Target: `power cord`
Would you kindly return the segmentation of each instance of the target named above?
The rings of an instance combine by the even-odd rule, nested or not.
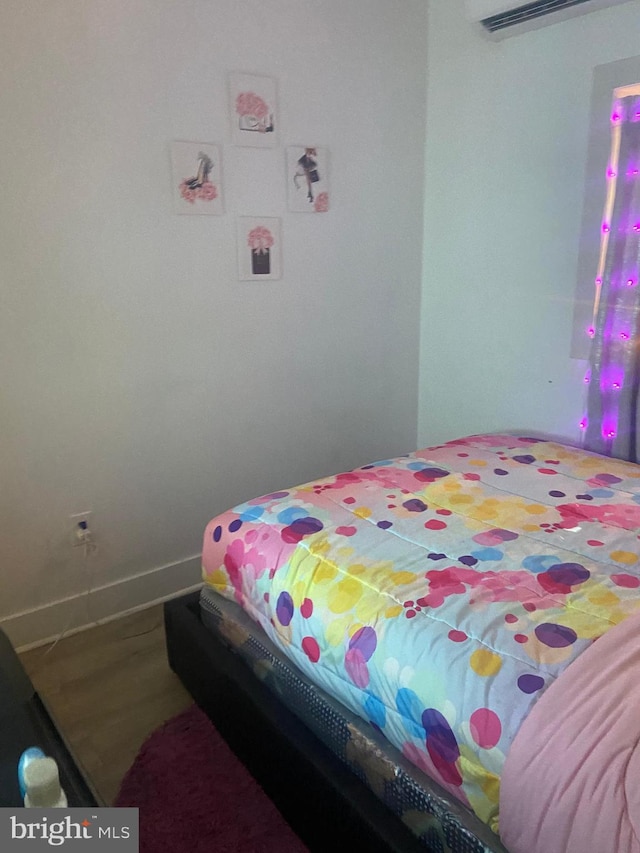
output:
[[[161,617],[152,627],[144,631],[132,634],[122,636],[118,638],[119,641],[123,641],[148,635],[154,632],[163,625],[163,620]]]
[[[89,556],[98,553],[98,547],[85,519],[78,523],[76,534],[77,544],[82,547],[84,570],[84,574],[87,579],[87,584],[84,596],[86,625],[95,624],[91,612],[91,596],[94,585],[94,573],[89,563]],[[41,668],[46,657],[52,653],[59,643],[67,634],[77,614],[74,607],[72,612],[62,630],[48,648],[40,655],[38,663],[32,672],[32,676],[37,674]]]

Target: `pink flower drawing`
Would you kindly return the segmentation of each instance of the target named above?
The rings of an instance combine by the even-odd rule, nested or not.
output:
[[[180,183],[180,187],[179,187],[182,198],[191,203],[195,203],[196,195],[196,190],[189,187],[186,179]]]
[[[329,196],[327,192],[322,192],[315,198],[314,208],[315,212],[327,212],[329,208]]]
[[[272,247],[274,243],[274,239],[269,229],[263,226],[257,226],[248,234],[247,245],[254,251],[261,254]]]
[[[246,131],[257,131],[261,133],[273,132],[273,120],[269,110],[269,105],[258,95],[250,91],[241,93],[237,96],[235,104],[236,111],[240,117],[239,122],[240,129]]]
[[[217,188],[214,184],[209,181],[205,181],[199,189],[198,187],[197,194],[198,198],[204,201],[212,201],[218,197],[218,192]]]
[[[212,201],[218,197],[218,191],[216,186],[209,181],[205,181],[201,186],[192,188],[188,185],[188,181],[194,179],[184,179],[179,186],[181,196],[189,203],[195,204],[196,199],[207,201]]]
[[[243,92],[238,95],[236,99],[236,112],[242,116],[253,116],[258,119],[265,119],[268,113],[268,107],[264,100],[253,92]]]

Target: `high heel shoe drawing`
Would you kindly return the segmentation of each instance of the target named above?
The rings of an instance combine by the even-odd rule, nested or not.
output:
[[[207,182],[213,166],[213,162],[209,156],[202,152],[199,152],[198,157],[199,163],[196,176],[185,180],[185,186],[191,189],[197,189]]]

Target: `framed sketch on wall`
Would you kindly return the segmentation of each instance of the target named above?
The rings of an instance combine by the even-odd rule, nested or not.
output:
[[[172,188],[174,211],[180,214],[207,214],[220,215],[224,213],[222,181],[221,146],[209,143],[174,141],[171,146]]]
[[[274,77],[233,72],[229,76],[230,116],[232,132],[232,140],[235,145],[258,147],[274,147],[277,143],[278,118],[277,113],[277,85]]]
[[[237,223],[238,257],[239,279],[243,281],[276,280],[281,278],[282,270],[281,222],[279,218],[268,218],[238,217]]]
[[[287,146],[286,153],[287,183],[287,193],[289,210],[296,212],[324,213],[329,210],[328,148],[311,145]]]

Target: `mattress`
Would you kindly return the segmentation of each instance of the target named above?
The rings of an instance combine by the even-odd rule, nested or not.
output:
[[[493,829],[499,831],[500,778],[513,741],[533,708],[579,656],[607,632],[640,609],[637,532],[640,522],[640,468],[551,442],[523,436],[486,435],[469,437],[251,500],[212,520],[204,533],[203,568],[205,582],[218,594],[237,602],[309,680],[371,725],[409,761]]]
[[[497,837],[482,823],[399,753],[374,726],[354,714],[311,682],[269,639],[261,628],[235,603],[221,597],[209,587],[204,587],[200,599],[202,621],[208,629],[239,655],[256,676],[289,708],[293,711],[324,744],[397,816],[403,821],[428,849],[445,853],[507,853]]]

